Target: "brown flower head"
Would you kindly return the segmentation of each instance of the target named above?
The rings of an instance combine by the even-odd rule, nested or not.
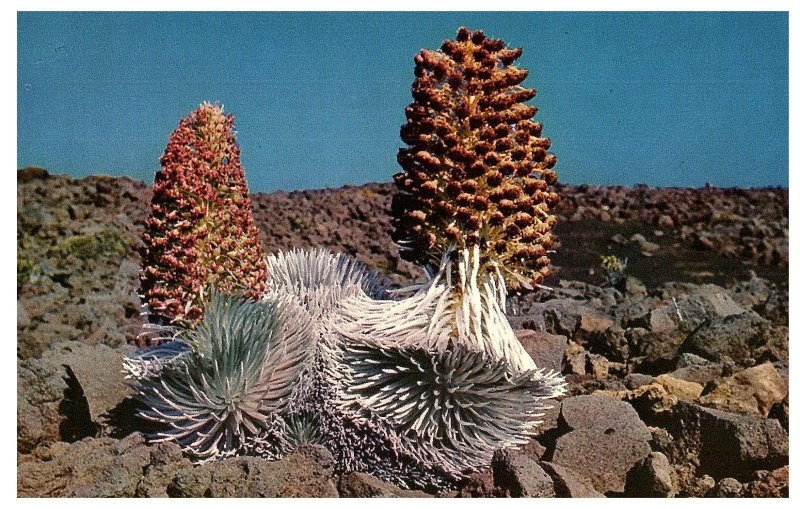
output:
[[[266,289],[266,264],[258,230],[252,216],[251,203],[235,137],[233,116],[225,114],[220,106],[203,103],[198,109],[182,120],[170,137],[154,182],[151,213],[146,223],[141,251],[143,269],[140,276],[144,304],[148,307],[152,320],[158,322],[176,322],[192,325],[200,321],[203,315],[203,295],[211,285],[224,294],[241,293],[250,298],[259,298]]]
[[[422,50],[415,58],[415,80],[412,87],[413,103],[406,108],[407,123],[401,127],[401,138],[408,146],[399,150],[398,161],[404,170],[394,176],[398,189],[393,202],[394,240],[402,246],[401,253],[407,260],[435,266],[448,249],[460,250],[478,243],[484,269],[497,265],[511,291],[532,288],[550,274],[549,259],[544,254],[553,246],[551,231],[556,221],[551,209],[558,203],[558,195],[548,189],[558,178],[552,168],[557,159],[547,152],[551,140],[541,137],[541,124],[531,121],[537,109],[524,103],[535,96],[535,91],[521,85],[529,72],[512,65],[523,51],[506,47],[504,42],[461,27],[455,40],[446,40],[439,51]]]

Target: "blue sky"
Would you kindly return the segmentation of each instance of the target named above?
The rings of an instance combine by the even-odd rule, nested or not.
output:
[[[36,165],[78,177],[93,174],[125,175],[151,183],[169,135],[179,121],[204,100],[219,101],[235,116],[242,159],[252,191],[292,190],[389,181],[398,168],[395,158],[413,76],[413,56],[423,48],[436,49],[463,24],[525,50],[517,64],[531,71],[525,85],[539,90],[533,101],[559,162],[556,166],[561,182],[663,186],[788,186],[788,13],[579,13],[432,13],[22,13],[18,14],[18,166]]]

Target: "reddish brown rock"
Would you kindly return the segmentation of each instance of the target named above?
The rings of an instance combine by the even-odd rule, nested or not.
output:
[[[771,363],[765,363],[758,366],[746,369],[715,383],[698,401],[702,406],[737,413],[765,417],[769,414],[774,405],[778,403],[788,395],[788,384]]]
[[[741,476],[744,472],[760,469],[777,468],[788,463],[788,434],[777,420],[741,415],[710,409],[694,404],[678,401],[674,408],[671,426],[675,439],[675,444],[679,457],[697,464],[699,473],[712,475],[716,478]]]
[[[432,496],[424,492],[415,490],[406,490],[387,482],[383,481],[372,475],[361,472],[351,472],[341,476],[337,484],[338,492],[340,497],[354,498],[373,498],[377,497],[386,498],[427,498]]]
[[[626,477],[625,492],[626,496],[651,498],[655,497],[662,498],[674,497],[675,493],[671,477],[672,469],[666,456],[659,452],[653,452],[637,462],[628,472]]]
[[[548,462],[540,462],[540,465],[543,469],[553,480],[556,497],[561,498],[604,498],[603,494],[596,491],[588,481],[575,472],[563,466]]]
[[[495,487],[513,497],[555,497],[553,480],[534,459],[519,451],[504,449],[496,451],[492,460],[493,482]]]
[[[562,364],[567,344],[567,337],[560,335],[555,335],[540,331],[521,330],[515,331],[518,339],[525,349],[531,356],[538,368],[542,368],[560,372],[562,369]]]
[[[216,498],[267,497],[295,498],[318,497],[339,497],[333,478],[334,459],[327,450],[318,446],[305,446],[279,461],[268,461],[261,458],[244,456],[226,459],[177,472],[167,489],[170,497],[212,497]]]
[[[641,433],[630,430],[616,431],[613,427],[603,431],[596,429],[581,429],[570,432],[558,438],[553,455],[552,463],[564,466],[584,477],[590,481],[595,490],[601,493],[620,493],[624,491],[627,472],[640,460],[652,452],[648,443]]]
[[[650,437],[647,427],[630,404],[607,396],[589,395],[584,395],[564,399],[562,403],[560,420],[566,428],[574,430],[595,430],[600,434],[626,431],[647,441]]]

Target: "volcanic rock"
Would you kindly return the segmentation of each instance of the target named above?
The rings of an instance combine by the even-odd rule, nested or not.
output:
[[[674,497],[675,493],[671,477],[672,469],[666,456],[660,452],[652,452],[633,466],[626,475],[625,494],[628,496],[639,497],[657,498]]]
[[[416,490],[405,490],[399,487],[384,481],[372,475],[361,472],[350,472],[341,476],[338,482],[338,493],[340,497],[355,498],[374,498],[378,497],[393,498],[426,498],[432,496],[424,492]]]
[[[471,474],[464,485],[455,495],[458,498],[482,498],[495,497],[495,488],[493,482],[493,475],[491,471],[481,472]]]
[[[638,373],[631,373],[626,375],[623,382],[627,389],[634,390],[642,386],[652,383],[654,379],[654,377],[650,375]]]
[[[583,347],[577,343],[569,341],[566,346],[564,356],[563,372],[567,374],[586,375],[586,368],[587,354]]]
[[[93,347],[75,342],[63,342],[53,346],[39,358],[20,361],[18,371],[18,408],[17,419],[19,452],[27,452],[37,445],[44,445],[60,440],[73,441],[93,435],[108,423],[109,412],[120,404],[129,394],[122,372],[122,359],[128,348],[112,349],[102,343]]]
[[[518,451],[503,449],[495,452],[492,460],[493,482],[495,487],[505,492],[512,497],[555,497],[553,480],[534,459]]]
[[[595,429],[581,429],[569,432],[557,439],[553,455],[552,462],[569,468],[590,481],[596,491],[603,493],[622,493],[624,489],[627,471],[638,461],[651,452],[648,442],[641,434],[629,430],[617,431],[612,428],[602,431]]]
[[[710,364],[710,361],[704,358],[694,354],[686,352],[684,352],[677,357],[675,368],[678,369],[695,366],[704,366]]]
[[[774,405],[778,403],[788,395],[788,384],[771,363],[766,363],[746,369],[713,384],[699,400],[698,403],[706,407],[737,413],[765,417],[769,414]]]
[[[733,478],[723,478],[716,484],[715,496],[721,498],[735,498],[740,496],[743,488],[743,485],[737,480]]]
[[[777,420],[746,416],[705,408],[695,404],[679,401],[674,408],[671,428],[675,438],[675,445],[679,456],[698,465],[698,473],[709,474],[718,479],[725,477],[735,477],[749,470],[776,468],[786,464],[788,460],[788,434]]]
[[[654,383],[657,383],[663,386],[669,394],[675,395],[678,399],[686,401],[694,401],[699,398],[703,390],[703,386],[697,383],[684,380],[667,374],[663,374],[658,376],[654,379]]]
[[[221,497],[225,498],[276,497],[338,497],[338,492],[332,479],[334,460],[331,454],[325,449],[319,446],[304,446],[279,461],[269,461],[256,457],[240,457],[230,458],[179,471],[174,477],[166,492],[172,497]]]
[[[672,332],[678,327],[673,317],[676,313],[675,308],[671,306],[661,306],[651,311],[646,318],[646,325],[648,330],[657,334],[662,334]]]
[[[572,430],[557,439],[552,457],[552,463],[564,466],[583,476],[591,482],[595,490],[602,493],[614,492],[621,493],[624,489],[625,477],[629,469],[639,460],[651,452],[648,441],[651,437],[646,425],[642,422],[631,405],[606,396],[587,395],[568,398],[562,402],[560,421],[564,427]]]
[[[189,461],[181,456],[179,448],[171,443],[147,447],[141,434],[133,434],[120,441],[108,438],[94,439],[90,438],[71,444],[57,442],[37,454],[39,458],[24,461],[18,465],[17,489],[19,497],[109,497],[164,496],[167,484],[173,473],[182,468],[191,468]]]
[[[668,373],[673,378],[695,383],[704,386],[713,381],[718,380],[723,377],[723,371],[726,369],[722,363],[707,363],[702,365],[698,364],[685,366]]]
[[[593,375],[596,380],[605,380],[608,378],[610,366],[610,362],[604,356],[597,354],[587,354],[586,359],[586,370],[589,374]]]
[[[648,441],[650,436],[646,426],[641,420],[634,409],[630,404],[607,396],[589,395],[583,395],[564,399],[561,404],[561,412],[560,419],[564,427],[573,430],[595,430],[602,434],[608,432],[612,434],[616,432],[628,432],[633,435],[637,435]]]
[[[741,313],[729,315],[711,321],[699,328],[687,338],[682,347],[683,351],[694,353],[712,361],[720,361],[726,358],[732,359],[738,362],[745,359],[780,360],[788,360],[788,328],[780,326],[772,326],[752,310]]]
[[[761,498],[768,497],[772,498],[789,496],[789,480],[788,465],[776,469],[771,471],[761,470],[755,472],[754,479],[743,486],[743,491],[742,496],[749,497],[757,497]]]
[[[142,478],[137,487],[135,496],[148,498],[167,497],[166,487],[180,470],[192,467],[190,461],[182,455],[180,448],[175,443],[157,443],[151,447],[149,464],[144,469]]]
[[[604,495],[596,491],[587,480],[583,479],[580,475],[563,466],[548,462],[543,461],[539,463],[542,468],[552,479],[554,484],[555,496],[559,498],[602,498]]]
[[[673,305],[679,324],[683,330],[693,330],[706,321],[740,314],[747,311],[735,301],[724,288],[711,284],[699,285],[679,283],[669,283],[664,285],[661,294],[662,298]]]
[[[534,431],[535,433],[534,437],[539,437],[558,428],[559,426],[559,419],[561,412],[561,402],[555,400],[546,401],[547,408],[543,411],[543,415],[536,418],[542,422],[537,425]]]
[[[517,338],[525,349],[531,356],[538,368],[560,372],[562,368],[562,363],[567,343],[567,337],[560,335],[555,335],[540,331],[520,330],[516,332]]]
[[[787,394],[780,402],[776,403],[770,411],[768,417],[771,418],[777,419],[788,432],[789,420],[789,398]]]
[[[729,293],[734,300],[740,305],[746,308],[756,310],[765,304],[770,295],[771,291],[769,282],[752,274],[750,280],[737,282]]]

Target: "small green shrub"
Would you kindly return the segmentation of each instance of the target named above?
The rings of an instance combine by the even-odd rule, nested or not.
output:
[[[103,230],[98,232],[86,233],[69,237],[59,242],[52,250],[53,254],[65,256],[71,255],[79,259],[84,260],[101,257],[123,257],[131,251],[131,242],[117,232],[109,230]]]
[[[302,232],[308,230],[311,226],[307,218],[297,215],[289,215],[288,219],[290,226],[293,230]]]
[[[36,269],[36,265],[28,258],[18,252],[17,257],[17,283],[18,289],[29,281],[32,274]]]
[[[611,286],[615,286],[623,279],[625,271],[627,267],[627,258],[621,260],[617,257],[613,255],[606,256],[601,256],[601,265],[605,275],[607,284]]]

